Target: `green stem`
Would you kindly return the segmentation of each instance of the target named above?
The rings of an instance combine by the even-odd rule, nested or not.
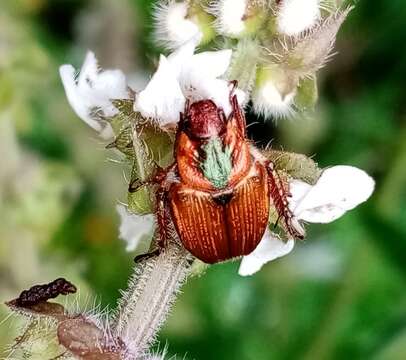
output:
[[[134,360],[142,358],[147,353],[149,348],[154,341],[159,330],[163,324],[174,301],[181,285],[183,284],[189,272],[190,262],[187,251],[182,247],[171,241],[167,247],[158,255],[143,261],[136,265],[133,275],[130,280],[128,289],[123,295],[116,315],[114,327],[115,335],[121,338],[126,344],[129,353],[126,358]]]

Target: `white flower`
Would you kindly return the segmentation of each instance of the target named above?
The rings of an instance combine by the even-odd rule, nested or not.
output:
[[[168,61],[165,56],[161,55],[158,69],[151,79],[147,87],[136,96],[136,100],[134,106],[135,110],[140,112],[144,117],[158,119],[160,120],[162,125],[168,122],[175,122],[179,117],[179,112],[184,110],[185,104],[185,99],[177,79]],[[170,89],[169,97],[168,94],[168,90]]]
[[[265,117],[266,118],[282,118],[290,116],[294,114],[294,100],[296,93],[296,89],[284,94],[278,89],[277,85],[273,79],[269,79],[255,89],[252,95],[253,105],[253,109],[256,113]]]
[[[226,115],[230,115],[232,108],[229,100],[230,88],[228,81],[218,78],[226,72],[231,60],[232,50],[223,50],[193,54],[199,38],[194,38],[167,57],[161,55],[159,65],[157,70],[144,90],[137,95],[133,110],[140,112],[145,117],[154,118],[161,126],[170,123],[176,123],[179,119],[179,114],[184,111],[186,99],[190,100],[191,102],[204,99],[210,99],[223,109]],[[236,94],[241,105],[245,99],[245,94],[240,90],[236,89]]]
[[[218,32],[227,36],[234,37],[239,37],[244,31],[246,27],[243,19],[246,12],[247,6],[247,0],[223,0],[221,1],[212,1],[210,4],[210,12],[214,14],[217,18],[215,24]]]
[[[170,0],[165,3],[159,3],[155,9],[154,17],[155,21],[155,36],[158,43],[170,49],[175,49],[194,37],[201,33],[197,24],[192,18],[188,17],[188,4],[186,1],[182,2],[177,2]]]
[[[120,216],[121,222],[119,229],[119,238],[126,242],[126,251],[130,252],[135,251],[138,253],[145,253],[148,251],[152,238],[155,227],[155,220],[154,215],[150,214],[146,215],[140,215],[129,213],[125,206],[121,205],[117,205],[116,209]]]
[[[363,171],[357,168],[349,166],[334,166],[323,171],[315,185],[311,185],[299,180],[293,180],[290,184],[290,191],[292,195],[289,201],[289,206],[295,218],[299,220],[316,223],[327,223],[333,221],[342,216],[345,212],[354,208],[369,198],[374,190],[374,180],[367,174]],[[265,233],[263,238],[255,250],[250,254],[244,257],[240,265],[239,274],[244,276],[253,274],[257,271],[266,263],[272,260],[288,253],[293,249],[294,239],[289,239],[286,243],[273,234],[268,229]]]
[[[116,115],[118,111],[111,102],[112,99],[128,99],[129,97],[125,75],[119,70],[101,70],[98,66],[97,60],[92,52],[88,52],[79,74],[76,78],[75,73],[75,69],[70,65],[62,65],[59,70],[61,78],[69,103],[78,116],[91,127],[99,132],[100,136],[106,139],[113,137],[113,132],[111,127],[106,118]]]
[[[290,184],[290,188],[292,196],[289,205],[292,211],[296,217],[307,222],[318,223],[328,223],[333,221],[342,216],[345,212],[354,208],[361,203],[365,202],[371,195],[374,189],[374,180],[367,174],[363,171],[355,167],[341,165],[325,169],[315,185],[312,186],[296,179]]]
[[[282,0],[278,6],[277,15],[277,25],[278,31],[282,34],[290,36],[297,35],[315,25],[320,18],[320,0]]]

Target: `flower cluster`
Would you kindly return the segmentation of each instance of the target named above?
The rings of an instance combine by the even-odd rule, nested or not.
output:
[[[180,1],[169,0],[160,2],[155,11],[156,30],[155,34],[156,42],[168,49],[175,50],[192,38],[201,35],[197,45],[204,45],[224,38],[224,43],[233,44],[236,49],[227,75],[241,80],[240,85],[252,99],[254,111],[266,118],[279,118],[291,116],[296,112],[311,109],[317,100],[317,91],[316,74],[319,69],[328,59],[338,31],[351,8],[341,9],[324,0],[291,0],[269,1],[246,0],[190,1]],[[310,81],[314,86],[303,86]]]

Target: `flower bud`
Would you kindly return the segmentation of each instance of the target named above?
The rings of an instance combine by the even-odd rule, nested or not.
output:
[[[350,6],[344,9],[336,11],[321,21],[314,27],[310,30],[292,39],[286,39],[274,42],[272,51],[268,51],[273,55],[273,61],[279,63],[288,71],[294,73],[301,78],[312,76],[330,59],[335,40],[339,29],[353,7]]]
[[[168,49],[172,50],[177,48],[191,39],[197,36],[201,36],[200,43],[206,43],[214,37],[214,31],[211,25],[213,21],[212,17],[203,10],[200,6],[191,4],[185,1],[177,2],[171,0],[159,4],[156,8],[154,13],[155,23],[155,36],[157,43]]]
[[[216,23],[215,21],[216,28],[219,33],[232,38],[239,38],[246,35],[255,33],[266,17],[263,10],[263,6],[258,5],[256,2],[248,0],[223,0],[221,1],[213,1],[210,5],[209,11],[216,16]]]
[[[282,71],[284,70],[275,65],[270,65],[270,66],[258,68],[256,84],[252,94],[253,106],[255,112],[262,115],[266,118],[271,117],[277,118],[286,117],[294,113],[294,100],[297,90],[297,78],[289,76],[289,73]]]
[[[320,0],[283,0],[279,2],[277,12],[277,29],[279,33],[290,36],[295,36],[312,27],[317,23],[321,16],[320,9]]]

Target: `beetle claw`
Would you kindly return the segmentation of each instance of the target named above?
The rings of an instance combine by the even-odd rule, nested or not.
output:
[[[134,258],[134,262],[137,263],[143,260],[147,260],[153,257],[161,255],[160,254],[162,249],[160,248],[157,249],[152,251],[145,254],[141,254],[137,256]]]
[[[132,180],[129,184],[128,188],[128,192],[133,193],[139,190],[141,187],[145,185],[141,180],[137,178],[137,179]]]
[[[163,180],[165,177],[167,173],[167,171],[163,168],[154,160],[153,161],[153,162],[156,168],[156,172],[154,176],[148,180],[142,181],[138,178],[135,179],[131,181],[127,190],[131,193],[133,193],[137,191],[142,187],[144,186],[160,184]]]
[[[235,89],[238,87],[238,81],[236,80],[231,80],[229,83],[232,87],[230,91],[230,99],[234,94]]]

